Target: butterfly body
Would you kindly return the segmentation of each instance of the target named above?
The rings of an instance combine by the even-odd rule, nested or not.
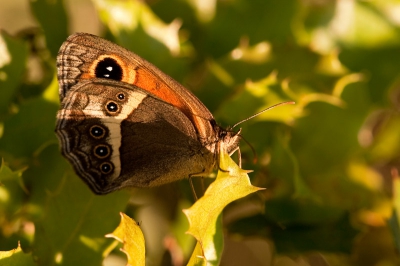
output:
[[[73,166],[75,171],[89,186],[97,194],[104,194],[126,187],[149,187],[167,183],[191,176],[208,174],[216,167],[220,146],[230,154],[238,149],[239,133],[220,128],[206,107],[188,90],[154,66],[137,55],[117,45],[96,36],[84,33],[77,33],[69,37],[61,47],[57,58],[59,89],[61,108],[57,115],[56,132],[61,144],[62,153]]]

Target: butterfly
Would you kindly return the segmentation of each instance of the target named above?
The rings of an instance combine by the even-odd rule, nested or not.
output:
[[[96,194],[105,194],[127,187],[149,187],[156,186],[193,176],[205,176],[218,167],[218,155],[222,150],[231,154],[239,149],[240,132],[218,126],[212,114],[196,96],[180,84],[153,65],[132,52],[100,37],[85,33],[72,34],[62,45],[57,56],[59,91],[61,105],[57,115],[56,133],[60,142],[62,155],[71,163],[75,171]]]

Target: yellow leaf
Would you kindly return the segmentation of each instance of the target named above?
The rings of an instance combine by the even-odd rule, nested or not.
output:
[[[197,241],[197,243],[189,261],[187,265],[190,266],[205,266],[206,264],[206,262],[203,256],[203,252],[200,244]]]
[[[143,234],[138,224],[132,219],[124,213],[120,213],[121,217],[121,222],[119,226],[115,229],[113,233],[105,235],[107,237],[114,238],[123,244],[123,248],[121,250],[127,255],[128,261],[128,266],[141,266],[145,265],[145,243]]]
[[[20,243],[18,243],[18,247],[15,249],[8,251],[0,251],[0,265],[5,266],[23,265],[27,266],[36,265],[33,261],[31,254],[25,254],[22,250],[20,246]]]
[[[251,185],[249,178],[246,171],[238,167],[228,154],[220,152],[220,170],[215,181],[209,186],[203,197],[198,200],[193,206],[188,209],[183,210],[189,221],[190,227],[187,233],[193,235],[197,240],[201,248],[202,256],[196,255],[196,258],[201,259],[209,265],[218,265],[222,253],[223,239],[222,224],[220,215],[225,206],[231,202],[252,193],[262,189]],[[197,262],[189,265],[203,265],[203,263]]]

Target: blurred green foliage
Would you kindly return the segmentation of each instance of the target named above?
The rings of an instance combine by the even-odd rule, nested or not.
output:
[[[254,185],[268,188],[231,204],[225,210],[226,245],[221,265],[399,265],[399,224],[400,112],[400,3],[396,1],[241,0],[221,1],[170,0],[140,1],[92,0],[96,13],[102,24],[101,35],[139,54],[194,92],[213,113],[221,125],[231,125],[269,106],[284,101],[295,101],[296,105],[276,108],[240,125],[244,138],[256,151],[257,163],[249,145],[242,143],[243,168],[255,170],[250,176]],[[124,211],[142,223],[149,265],[170,265],[178,249],[184,261],[189,259],[195,243],[182,233],[188,229],[187,223],[183,222],[181,209],[194,202],[187,180],[158,188],[123,191],[100,197],[92,194],[61,156],[54,132],[55,118],[58,107],[55,57],[62,42],[67,38],[74,16],[66,11],[65,4],[78,2],[37,0],[30,3],[32,14],[36,19],[38,27],[10,36],[3,27],[0,36],[0,155],[3,159],[0,171],[0,250],[9,251],[20,245],[40,265],[100,265],[105,256],[124,257],[115,247],[116,243],[103,237],[115,229],[119,221],[119,212]],[[247,239],[263,239],[262,245],[250,245]],[[166,236],[176,240],[174,247],[165,245]],[[83,17],[84,22],[93,18]]]

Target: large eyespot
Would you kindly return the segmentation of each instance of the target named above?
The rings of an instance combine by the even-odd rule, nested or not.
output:
[[[110,162],[104,162],[100,164],[99,168],[101,172],[101,173],[106,174],[110,174],[113,170],[114,167],[113,166]]]
[[[111,150],[110,150],[109,146],[102,144],[98,145],[94,148],[94,155],[99,158],[102,159],[106,158],[107,157],[111,154]]]
[[[118,104],[112,101],[109,101],[108,103],[107,101],[106,108],[109,113],[114,113],[118,112],[119,107]]]
[[[90,128],[89,133],[90,131],[90,136],[96,139],[100,139],[104,137],[106,134],[106,130],[102,127],[98,125],[94,125]]]
[[[107,57],[100,61],[98,63],[95,69],[95,76],[98,78],[105,78],[114,80],[121,81],[123,76],[123,71],[121,67],[115,59]]]

